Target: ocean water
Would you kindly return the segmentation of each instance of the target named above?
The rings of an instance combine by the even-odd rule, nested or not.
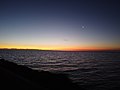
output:
[[[74,82],[88,90],[114,90],[112,89],[119,87],[120,89],[120,52],[116,51],[108,52],[109,51],[103,52],[73,52],[55,51],[48,51],[30,50],[0,50],[0,57],[5,59],[16,63],[22,65],[24,65],[33,69],[37,70],[41,70],[53,72],[58,73],[63,73],[68,74],[69,78],[73,80],[73,82]]]

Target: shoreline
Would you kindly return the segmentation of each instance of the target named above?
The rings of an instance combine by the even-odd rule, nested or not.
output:
[[[41,71],[33,70],[25,66],[15,64],[15,63],[7,61],[3,59],[0,59],[0,81],[1,87],[2,85],[4,89],[5,88],[9,87],[11,89],[15,88],[19,89],[21,88],[32,89],[49,90],[65,89],[80,90],[84,90],[83,88],[78,86],[77,84],[73,83],[72,82],[67,76],[68,75],[63,74],[59,74],[53,73],[46,71]]]

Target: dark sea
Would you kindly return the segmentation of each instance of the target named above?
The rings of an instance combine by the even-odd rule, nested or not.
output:
[[[58,73],[63,73],[68,74],[69,78],[73,80],[73,82],[74,82],[87,89],[88,90],[114,90],[114,88],[120,87],[120,52],[118,51],[112,51],[90,52],[75,52],[53,51],[49,51],[31,50],[0,50],[0,57],[5,59],[16,63],[22,65],[24,65],[31,68],[35,70],[41,70],[53,72]],[[115,90],[117,90],[116,88]]]

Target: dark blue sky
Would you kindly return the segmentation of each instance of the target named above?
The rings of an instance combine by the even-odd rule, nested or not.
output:
[[[120,48],[120,4],[119,0],[1,0],[0,3],[0,47],[3,48],[29,48],[50,49],[72,49],[105,49],[109,48],[113,49],[116,48]]]

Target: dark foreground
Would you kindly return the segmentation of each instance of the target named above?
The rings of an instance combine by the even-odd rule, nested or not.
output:
[[[56,74],[45,71],[42,71],[40,72],[36,70],[33,70],[27,67],[20,65],[18,65],[12,62],[7,61],[3,59],[0,59],[0,89],[4,90],[5,89],[14,89],[18,90],[18,89],[22,90],[23,89],[40,90],[57,90],[57,89],[61,90],[65,89],[69,90],[67,89],[78,90],[82,90],[84,89],[75,84],[71,82],[71,80],[67,78],[67,75],[63,74]]]

